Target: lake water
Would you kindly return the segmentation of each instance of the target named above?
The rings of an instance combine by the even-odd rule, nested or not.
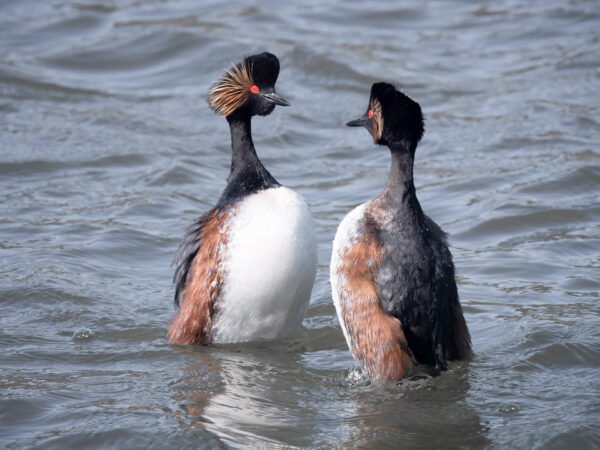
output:
[[[157,1],[21,1],[2,1],[0,8],[0,447],[49,449],[134,448],[504,448],[585,449],[600,446],[600,3],[586,0],[374,2],[327,1],[285,2]],[[315,215],[319,244],[319,272],[302,334],[291,342],[220,347],[171,347],[164,333],[173,311],[170,263],[186,226],[217,201],[230,167],[228,124],[206,106],[206,90],[225,67],[245,55],[266,50],[279,55],[282,67],[277,90],[293,104],[253,123],[258,154],[277,179],[304,195]],[[331,244],[338,223],[350,209],[381,191],[390,164],[388,150],[373,145],[367,133],[342,125],[364,111],[372,81],[394,81],[423,106],[427,132],[417,152],[415,179],[423,209],[450,234],[462,302],[473,339],[475,358],[435,378],[425,374],[397,384],[376,387],[359,377],[335,315],[327,276]]]

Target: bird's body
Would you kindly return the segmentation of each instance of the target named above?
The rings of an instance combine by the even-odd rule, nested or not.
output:
[[[222,343],[282,339],[292,336],[298,331],[306,310],[316,272],[316,243],[310,211],[301,196],[286,187],[279,186],[251,194],[232,208],[227,226],[227,245],[223,247],[223,257],[224,287],[219,304],[219,312],[214,323],[213,342]]]
[[[274,55],[264,53],[247,58],[229,72],[212,90],[211,107],[227,116],[232,142],[232,163],[227,185],[216,206],[198,219],[189,230],[180,248],[177,260],[175,303],[181,308],[169,327],[168,336],[172,343],[185,344],[230,343],[288,338],[298,331],[308,304],[317,269],[316,239],[311,213],[301,196],[278,183],[258,158],[252,141],[251,116],[269,114],[276,104],[287,105],[273,90],[279,70],[279,63]]]
[[[334,242],[330,269],[333,299],[346,340],[354,356],[372,379],[387,381],[402,378],[410,372],[415,362],[447,369],[447,360],[468,358],[470,351],[470,339],[458,297],[451,254],[446,243],[446,235],[422,210],[416,195],[412,175],[414,150],[422,132],[400,133],[397,140],[385,135],[385,115],[374,119],[380,122],[369,130],[382,130],[375,136],[377,143],[386,143],[392,151],[392,167],[384,190],[378,197],[359,206],[349,213],[340,224]],[[413,106],[402,97],[395,96],[389,88],[377,90],[374,85],[375,93],[384,99],[372,94],[372,101],[385,107],[393,108],[398,102],[408,110]],[[373,102],[369,110],[369,120],[373,117]],[[414,129],[422,121],[422,117],[412,124]],[[398,118],[390,117],[389,122],[395,122]]]

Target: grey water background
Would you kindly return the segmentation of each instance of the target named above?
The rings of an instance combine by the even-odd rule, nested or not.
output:
[[[52,449],[87,448],[337,448],[600,448],[600,3],[585,0],[373,2],[326,1],[284,2],[23,0],[0,2],[0,447]],[[206,90],[224,68],[244,55],[266,50],[276,53],[283,64],[277,88],[293,105],[254,122],[254,138],[260,157],[279,181],[303,194],[314,212],[319,242],[319,272],[302,334],[290,342],[203,348],[169,346],[163,335],[173,313],[170,263],[186,225],[216,202],[228,174],[230,155],[227,123],[207,109]],[[396,81],[425,110],[427,132],[417,152],[415,177],[424,210],[450,234],[462,301],[477,355],[470,364],[456,364],[440,377],[421,376],[389,386],[373,386],[358,377],[334,313],[328,281],[328,264],[335,227],[351,208],[379,193],[388,172],[389,156],[385,148],[373,146],[367,132],[342,126],[364,111],[372,81]]]

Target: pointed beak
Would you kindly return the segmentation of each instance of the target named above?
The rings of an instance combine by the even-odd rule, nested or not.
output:
[[[368,118],[363,117],[347,122],[346,125],[350,127],[356,127],[365,126],[368,120]]]
[[[347,122],[346,125],[350,127],[361,127],[361,126],[366,128],[371,132],[373,127],[372,123],[372,119],[369,118],[367,113],[364,114],[364,115],[357,119]]]
[[[273,91],[274,92],[267,93],[263,93],[262,96],[267,100],[272,103],[276,105],[283,106],[290,106],[290,103]]]

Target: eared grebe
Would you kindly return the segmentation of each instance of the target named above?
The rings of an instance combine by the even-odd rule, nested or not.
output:
[[[368,109],[362,117],[346,124],[350,126],[365,126],[376,144],[389,146],[392,158],[391,170],[383,192],[376,198],[357,207],[344,218],[339,227],[334,242],[330,270],[333,299],[348,346],[369,377],[377,381],[390,381],[404,377],[411,371],[414,362],[432,365],[441,370],[447,369],[447,360],[468,358],[471,353],[470,337],[459,301],[455,279],[452,257],[446,242],[446,236],[439,226],[424,214],[417,198],[413,181],[413,165],[416,147],[424,132],[424,124],[420,106],[388,83],[377,83],[372,86]]]
[[[232,150],[231,170],[225,189],[215,207],[200,217],[188,231],[179,249],[175,274],[175,304],[180,308],[168,331],[169,342],[180,344],[229,343],[288,338],[299,330],[308,304],[317,269],[317,251],[313,220],[307,205],[301,196],[277,182],[257,157],[251,134],[251,118],[255,115],[267,116],[277,105],[288,106],[287,102],[277,94],[274,87],[279,73],[279,61],[274,54],[263,53],[247,57],[224,74],[209,91],[209,107],[227,118],[231,132]]]

